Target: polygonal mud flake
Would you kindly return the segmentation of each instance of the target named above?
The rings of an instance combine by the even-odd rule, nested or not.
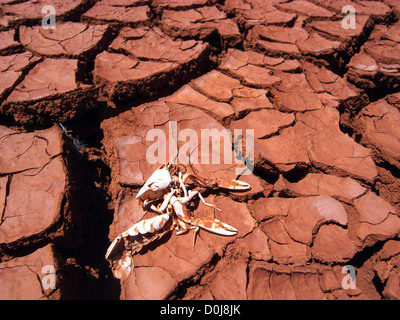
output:
[[[157,28],[150,29],[146,28],[123,28],[118,36],[110,46],[114,53],[104,52],[98,55],[95,60],[94,77],[95,83],[104,86],[104,90],[112,100],[122,101],[137,96],[151,96],[159,94],[159,88],[167,88],[172,85],[168,80],[169,76],[184,79],[189,76],[189,70],[198,70],[208,61],[209,45],[200,41],[188,40],[174,40],[164,34]]]
[[[334,41],[321,37],[317,32],[313,32],[305,39],[301,39],[295,42],[300,51],[304,55],[309,55],[318,57],[321,56],[333,55],[339,48],[341,44],[339,41]]]
[[[271,58],[252,51],[241,51],[234,49],[229,49],[227,55],[220,65],[219,68],[225,73],[240,80],[242,84],[254,87],[271,88],[271,93],[277,106],[280,110],[288,112],[293,111],[301,111],[322,109],[325,106],[337,107],[341,104],[360,98],[361,94],[355,87],[331,71],[324,67],[322,68],[308,62],[303,62],[302,67],[305,73],[299,73],[300,63],[296,60],[286,60],[278,58]]]
[[[250,299],[265,299],[269,300],[276,299],[313,300],[350,299],[354,297],[356,299],[368,299],[367,295],[363,295],[359,289],[353,290],[354,289],[346,290],[340,284],[341,280],[344,275],[340,274],[342,266],[334,267],[326,266],[322,265],[301,267],[273,266],[263,262],[255,261],[250,264],[249,269],[249,281],[247,291]]]
[[[350,2],[345,0],[328,0],[321,2],[321,5],[339,14],[342,13],[342,9],[347,5],[353,6],[355,10],[358,15],[364,15],[373,16],[374,18],[378,18],[382,19],[389,18],[391,12],[391,8],[387,5],[381,2],[377,1],[361,1],[353,2],[355,1]]]
[[[280,73],[279,76],[284,81],[276,87],[277,88],[272,90],[277,107],[282,111],[308,111],[322,109],[323,107],[323,102],[310,86],[304,74],[292,74]]]
[[[241,35],[238,26],[234,22],[227,18],[226,14],[220,11],[215,7],[201,7],[184,11],[168,10],[164,10],[162,17],[162,27],[163,31],[172,36],[176,37],[206,39],[216,33],[218,33],[225,45],[234,46],[238,43],[241,38]]]
[[[125,27],[120,32],[117,38],[111,43],[110,48],[115,51],[126,53],[138,59],[145,60],[158,60],[162,62],[170,62],[185,63],[198,56],[199,54],[207,45],[200,41],[173,39],[163,33],[159,28],[155,27],[151,29],[146,27],[134,29]]]
[[[358,86],[365,89],[375,89],[388,86],[395,89],[399,87],[400,67],[400,62],[397,53],[400,47],[400,38],[397,36],[400,29],[400,24],[397,23],[389,27],[383,26],[376,26],[369,40],[361,48],[360,53],[353,56],[349,63],[348,78]]]
[[[360,91],[355,87],[344,79],[333,72],[324,67],[320,68],[313,64],[306,62],[304,64],[304,73],[309,84],[312,89],[316,92],[320,94],[319,97],[325,105],[324,97],[326,100],[329,95],[331,100],[336,100],[341,103],[346,102],[352,99],[358,98],[360,95]]]
[[[309,26],[318,32],[321,32],[322,34],[326,34],[337,41],[341,41],[343,44],[348,45],[350,44],[352,39],[356,39],[363,36],[366,31],[371,28],[372,22],[368,16],[361,15],[356,17],[356,28],[343,28],[342,24],[342,20],[316,20],[309,23]]]
[[[34,56],[28,52],[6,56],[0,56],[0,72],[1,76],[0,81],[0,103],[8,95],[21,79],[23,74],[23,71],[27,69],[39,60],[41,58]]]
[[[363,109],[358,116],[356,121],[358,122],[357,129],[362,135],[363,139],[363,143],[370,145],[376,150],[377,155],[393,165],[399,168],[400,152],[400,142],[399,138],[400,134],[400,114],[398,109],[382,99],[376,102],[370,104]]]
[[[286,171],[293,169],[296,163],[306,163],[311,162],[323,168],[344,171],[356,177],[360,177],[368,181],[372,181],[377,175],[377,171],[369,150],[356,143],[349,137],[341,132],[338,125],[339,122],[338,113],[335,109],[328,109],[307,112],[298,116],[295,126],[284,129],[280,134],[264,140],[260,139],[255,139],[255,150],[261,157],[276,165],[279,170]],[[325,141],[330,141],[329,145]]]
[[[15,34],[14,30],[10,30],[8,31],[4,31],[0,32],[0,54],[5,54],[15,52],[19,47],[20,49],[20,43],[14,40],[15,36]]]
[[[311,245],[313,232],[321,223],[334,222],[341,225],[346,226],[348,221],[347,214],[343,207],[339,202],[328,196],[316,196],[316,197],[290,198],[275,198],[259,199],[252,203],[250,207],[254,214],[260,221],[276,215],[278,216],[286,231],[290,238],[298,242]],[[266,210],[262,209],[268,206],[272,207]]]
[[[6,20],[8,24],[14,25],[21,21],[36,21],[41,23],[44,16],[48,14],[56,14],[56,19],[64,19],[68,17],[76,12],[80,12],[89,4],[89,0],[72,0],[68,1],[62,0],[55,0],[50,3],[52,7],[50,10],[47,6],[47,10],[42,13],[43,8],[49,4],[49,2],[45,0],[38,0],[34,1],[17,1],[2,5],[2,11],[7,15],[8,19]],[[54,12],[51,11],[54,9]]]
[[[313,258],[325,262],[329,263],[336,262],[345,262],[351,259],[358,250],[349,236],[348,231],[339,226],[335,225],[322,225],[319,229],[314,241],[312,249],[312,254]]]
[[[295,183],[291,183],[281,176],[274,187],[275,190],[286,194],[299,195],[327,195],[335,197],[338,197],[349,200],[353,199],[362,195],[367,189],[363,187],[355,180],[348,177],[344,178],[320,173],[310,173],[301,180]]]
[[[332,18],[334,15],[334,13],[318,5],[311,2],[311,1],[296,0],[289,3],[286,3],[278,4],[275,6],[281,10],[292,12],[294,12],[307,16],[313,17],[326,18]]]
[[[354,201],[354,207],[359,214],[359,223],[355,231],[357,237],[365,243],[370,239],[374,241],[377,239],[387,239],[399,233],[400,231],[400,219],[398,215],[398,210],[383,199],[372,192],[369,192]]]
[[[232,117],[235,112],[231,105],[227,103],[215,101],[210,97],[199,92],[194,89],[195,85],[192,81],[192,85],[184,85],[181,89],[177,90],[174,94],[166,98],[166,100],[179,104],[184,105],[194,106],[204,111],[208,114],[212,115],[213,118],[220,121],[223,121]]]
[[[276,66],[279,70],[280,65],[284,64],[284,59],[278,58],[274,58],[268,57],[253,51],[243,51],[236,49],[229,48],[226,55],[220,64],[218,68],[226,72],[234,74],[239,71],[240,68],[244,67],[249,64],[256,66],[263,66],[268,68],[275,69]]]
[[[307,245],[293,240],[287,232],[284,223],[278,218],[275,218],[261,222],[260,229],[265,233],[269,240],[268,241],[272,258],[272,260],[280,264],[304,264],[310,259],[310,255],[309,248]]]
[[[177,283],[168,273],[168,272],[158,267],[146,267],[137,268],[134,274],[130,277],[128,279],[121,289],[121,299],[126,300],[165,300],[177,285]]]
[[[78,61],[76,60],[58,59],[60,60],[52,59],[46,59],[35,67],[28,75],[21,84],[17,86],[7,100],[11,102],[25,101],[43,98],[54,94],[58,94],[76,90],[77,86],[75,76],[77,69],[77,65]]]
[[[288,44],[294,44],[298,41],[305,40],[307,39],[309,35],[304,29],[298,28],[289,28],[277,26],[265,26],[261,25],[256,27],[259,35],[262,39],[274,42],[281,41]]]
[[[261,230],[257,228],[252,232],[240,239],[236,242],[238,250],[243,252],[244,255],[249,254],[253,259],[260,260],[268,261],[272,258],[268,244],[268,237]]]
[[[28,27],[22,26],[19,28],[20,40],[23,45],[30,51],[46,56],[59,56],[61,55],[76,58],[88,54],[92,51],[96,50],[96,48],[105,36],[109,29],[107,25],[99,25],[95,26],[82,23],[77,23],[68,22],[64,23],[58,23],[56,29],[45,29],[40,26]]]
[[[150,20],[149,18],[150,10],[149,6],[145,5],[147,1],[124,1],[106,0],[98,1],[97,3],[82,15],[82,20],[91,23],[117,23],[127,25],[134,27],[148,24]]]
[[[54,254],[55,250],[51,244],[37,250],[32,253],[22,257],[18,257],[12,260],[0,263],[0,277],[2,280],[2,285],[0,289],[0,298],[3,300],[31,300],[60,299],[59,284],[57,280],[58,262]]]
[[[375,275],[379,278],[379,280],[384,288],[383,292],[383,296],[387,299],[394,299],[398,300],[400,297],[399,274],[400,268],[400,242],[396,240],[390,240],[385,243],[380,251],[373,257]]]
[[[231,14],[236,16],[238,20],[245,23],[246,27],[249,27],[260,24],[267,25],[289,25],[293,23],[297,17],[297,14],[283,11],[278,9],[274,6],[275,2],[274,3],[263,1],[230,0],[224,2],[223,10]]]
[[[5,102],[1,105],[0,110],[5,114],[13,117],[17,122],[27,123],[35,121],[44,122],[56,118],[60,121],[65,121],[73,116],[86,109],[94,106],[93,98],[97,95],[97,89],[91,85],[82,84],[77,81],[78,67],[78,60],[74,59],[55,59],[47,58],[35,66],[13,90]]]
[[[19,133],[4,127],[0,127],[0,150],[1,155],[0,174],[4,175],[1,186],[3,207],[1,212],[0,239],[1,244],[9,244],[25,238],[38,237],[57,223],[63,214],[62,201],[65,196],[67,184],[66,169],[62,157],[61,133],[59,128],[55,126],[50,129],[28,133]]]
[[[341,68],[345,67],[345,63],[356,50],[356,43],[367,33],[371,30],[372,24],[368,16],[357,16],[356,29],[349,29],[342,28],[342,20],[338,19],[311,19],[304,24],[302,19],[306,18],[303,14],[313,16],[313,14],[321,14],[324,9],[320,7],[313,13],[313,9],[309,7],[309,12],[305,8],[308,6],[314,7],[315,5],[310,2],[302,1],[295,1],[291,3],[283,3],[278,5],[279,9],[284,6],[292,7],[294,11],[303,9],[308,12],[297,13],[303,18],[298,18],[297,22],[292,26],[279,26],[258,24],[248,33],[246,44],[246,48],[253,48],[261,52],[265,52],[274,56],[282,56],[296,58],[307,56],[311,59],[316,59],[319,64],[323,64],[329,67],[333,66]],[[329,15],[333,15],[333,13],[325,13]]]

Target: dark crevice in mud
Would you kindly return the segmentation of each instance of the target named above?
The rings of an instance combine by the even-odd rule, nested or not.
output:
[[[8,97],[14,90],[25,78],[28,73],[39,63],[43,61],[43,60],[42,56],[35,61],[30,62],[28,65],[21,70],[21,74],[19,75],[17,80],[8,88],[4,90],[2,94],[0,94],[0,105],[7,100]],[[1,114],[0,118],[0,122],[3,117],[8,117],[2,114]]]
[[[362,32],[359,37],[355,37],[349,41],[352,42],[348,46],[346,50],[340,52],[338,59],[336,60],[340,62],[336,64],[334,70],[331,70],[334,72],[342,77],[343,77],[348,70],[348,64],[353,56],[360,51],[363,44],[367,42],[374,28],[374,20],[370,18],[365,24],[364,28]]]
[[[213,59],[213,64],[217,62],[215,57],[218,57],[222,52],[225,46],[225,45],[221,36],[217,30],[213,31],[211,34],[204,39],[202,40],[205,42],[209,43],[212,49],[211,52],[210,58]],[[216,64],[215,67],[216,69]]]
[[[383,291],[385,287],[385,286],[381,281],[377,275],[375,274],[373,278],[372,279],[372,284],[374,285],[377,292],[383,300]]]
[[[189,289],[196,286],[200,286],[200,283],[204,275],[211,272],[222,258],[222,257],[215,253],[209,262],[205,265],[193,276],[180,282],[174,290],[167,296],[165,300],[179,300],[183,299],[186,295]]]
[[[94,110],[90,110],[84,114],[81,118],[76,119],[62,123],[61,123],[64,128],[68,131],[69,137],[71,140],[71,144],[79,151],[76,143],[78,142],[86,148],[94,148],[100,150],[102,146],[101,142],[103,138],[103,133],[100,127],[101,122],[103,117],[102,116],[107,107],[105,103],[99,103],[98,107]]]
[[[362,93],[360,96],[354,99],[350,99],[350,100],[340,104],[338,110],[340,115],[339,124],[339,128],[342,133],[346,134],[354,140],[355,142],[360,144],[362,137],[357,131],[355,119],[361,110],[371,102],[368,96]]]
[[[371,103],[383,99],[389,95],[400,92],[400,79],[399,82],[396,86],[389,86],[385,85],[377,86],[376,88],[372,89],[364,89],[364,91],[368,97]]]
[[[92,149],[82,149],[82,154],[75,146],[69,138],[69,144],[65,149],[67,165],[73,187],[70,191],[70,216],[75,218],[70,223],[70,228],[67,232],[65,239],[55,242],[56,248],[63,260],[61,275],[61,299],[118,299],[120,294],[119,281],[114,278],[107,262],[104,257],[109,243],[108,237],[109,229],[113,219],[112,211],[109,207],[110,199],[107,188],[109,184],[110,170],[104,163],[99,153]]]
[[[385,170],[389,171],[392,176],[397,179],[400,179],[400,169],[397,167],[385,161],[383,161],[376,164],[381,168],[385,169]]]
[[[160,80],[159,85],[154,85],[158,90],[153,90],[153,94],[143,92],[143,94],[137,94],[127,99],[112,102],[106,101],[107,97],[100,98],[98,102],[98,109],[88,111],[83,118],[78,119],[68,122],[72,125],[77,128],[77,131],[81,131],[82,125],[73,125],[79,123],[86,123],[89,119],[89,123],[97,123],[95,127],[99,128],[102,121],[116,116],[135,107],[146,103],[150,103],[167,96],[171,95],[182,87],[190,82],[190,81],[207,73],[216,67],[216,63],[211,59],[203,59],[200,63],[194,67],[190,66],[184,66],[185,70],[185,76],[170,75],[174,80],[174,82],[165,82],[165,78]],[[96,141],[100,141],[98,138]]]
[[[57,233],[61,232],[65,226],[65,219],[64,214],[66,210],[62,209],[63,213],[58,221],[50,227],[43,231],[37,234],[8,243],[4,243],[0,245],[0,262],[8,261],[15,258],[26,256],[47,245],[57,240]],[[65,196],[62,201],[61,209],[65,207],[67,201]]]
[[[62,15],[59,18],[57,15],[56,19],[61,21],[65,21],[80,22],[81,20],[81,15],[90,9],[97,1],[98,0],[83,0],[81,3],[72,10],[67,13]]]
[[[268,171],[261,167],[256,166],[255,168],[254,166],[253,174],[255,175],[264,181],[272,185],[275,184],[279,177],[279,173],[274,171]]]
[[[20,128],[20,127],[19,123],[16,122],[13,116],[9,115],[0,114],[0,125],[5,126],[9,128]],[[34,131],[31,129],[29,130],[29,128],[24,128],[28,131]]]
[[[309,165],[300,163],[299,164],[295,166],[296,167],[286,173],[283,174],[283,177],[291,183],[296,183],[306,177],[309,173],[313,172],[313,168]]]
[[[381,250],[386,241],[387,240],[383,241],[376,241],[373,245],[369,246],[367,246],[360,251],[355,254],[352,259],[349,260],[347,264],[350,265],[354,266],[356,268],[361,268],[367,260],[368,260],[375,254]]]
[[[76,77],[77,82],[80,82],[84,84],[93,85],[93,72],[95,59],[97,55],[103,51],[107,50],[108,46],[112,43],[119,33],[120,28],[115,25],[110,25],[100,41],[96,45],[95,49],[92,50],[81,57],[79,57],[78,66],[78,71]]]
[[[399,183],[400,175],[400,169],[386,162],[378,162],[377,165],[378,172],[378,176],[371,190],[399,209],[400,211],[400,200],[399,196],[400,190],[400,181]]]
[[[362,290],[369,298],[374,300],[379,299],[385,299],[383,293],[386,283],[379,279],[376,267],[375,269],[376,264],[380,262],[379,252],[381,251],[386,242],[390,241],[392,239],[387,239],[383,240],[378,240],[374,241],[372,245],[366,246],[360,251],[355,254],[351,260],[346,263],[346,265],[350,265],[356,268],[356,286]]]

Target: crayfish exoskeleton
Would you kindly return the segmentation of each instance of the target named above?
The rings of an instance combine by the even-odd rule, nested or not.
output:
[[[237,230],[233,227],[216,219],[191,218],[187,211],[186,205],[197,195],[204,205],[214,207],[218,210],[213,204],[206,203],[199,191],[188,189],[192,186],[208,189],[224,189],[238,191],[245,191],[251,189],[248,183],[233,179],[206,179],[194,174],[180,172],[177,166],[169,162],[157,168],[139,191],[136,197],[141,205],[159,214],[158,216],[140,221],[116,237],[109,247],[105,257],[110,263],[115,277],[121,279],[127,278],[133,270],[133,255],[141,250],[143,246],[161,237],[168,232],[175,229],[178,235],[183,234],[194,228],[197,232],[200,228],[219,235],[232,236],[237,234]]]

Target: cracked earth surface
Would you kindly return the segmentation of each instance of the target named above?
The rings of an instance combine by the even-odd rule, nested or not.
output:
[[[1,299],[327,299],[400,299],[400,36],[400,2],[391,0],[374,1],[320,0],[99,0],[75,0],[51,1],[56,13],[56,29],[44,29],[42,8],[48,1],[3,0],[0,9],[0,259]],[[222,237],[200,230],[193,248],[193,231],[179,236],[172,231],[134,256],[135,271],[124,281],[115,280],[104,256],[111,240],[136,222],[154,215],[140,207],[135,198],[138,190],[159,165],[149,163],[145,154],[154,143],[146,136],[151,129],[163,130],[169,143],[176,143],[179,161],[188,157],[184,142],[201,137],[204,128],[220,132],[224,129],[254,129],[254,171],[238,178],[249,183],[253,189],[246,192],[204,192],[205,201],[218,205],[221,213],[196,201],[190,206],[192,216],[217,218],[238,229],[236,237]],[[195,163],[189,169],[202,176],[236,178],[239,165],[221,160],[219,164]],[[355,29],[344,29],[342,7],[352,5],[357,12]],[[345,265],[352,265],[357,272],[355,288],[343,286]],[[42,286],[48,265],[55,267],[55,287]],[[171,123],[176,123],[176,131],[190,133],[182,139],[171,137]]]

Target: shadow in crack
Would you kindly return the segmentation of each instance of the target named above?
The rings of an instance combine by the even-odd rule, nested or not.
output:
[[[109,228],[113,219],[113,210],[109,209],[110,198],[107,192],[110,178],[110,170],[103,161],[100,153],[94,149],[83,149],[79,152],[70,143],[65,149],[67,165],[72,187],[70,189],[70,210],[75,212],[76,220],[71,222],[71,230],[69,230],[67,240],[55,243],[63,261],[61,283],[61,299],[119,299],[120,293],[120,282],[113,277],[110,267],[104,256],[110,242],[108,238]]]

